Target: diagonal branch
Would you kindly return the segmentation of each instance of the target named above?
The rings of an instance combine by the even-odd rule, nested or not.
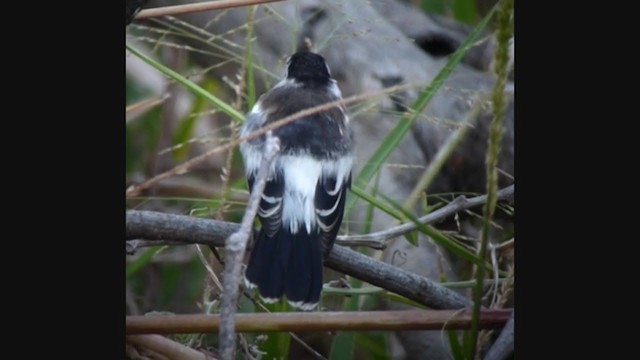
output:
[[[280,142],[278,138],[273,136],[272,132],[268,132],[266,137],[264,153],[260,167],[257,173],[249,201],[239,229],[229,236],[225,245],[225,263],[223,279],[223,287],[221,307],[219,341],[221,358],[227,360],[235,359],[235,316],[240,280],[242,273],[242,264],[247,244],[253,230],[253,224],[266,183],[273,160],[280,149]]]

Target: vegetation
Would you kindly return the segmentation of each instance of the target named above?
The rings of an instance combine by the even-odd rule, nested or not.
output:
[[[360,172],[354,175],[353,190],[347,199],[347,212],[365,213],[363,224],[345,223],[345,234],[353,225],[362,225],[362,235],[371,232],[374,209],[387,213],[402,223],[415,223],[415,229],[403,236],[416,246],[416,233],[426,234],[436,244],[467,264],[471,270],[463,282],[441,282],[446,288],[467,288],[473,311],[469,313],[470,327],[460,333],[442,330],[454,359],[473,359],[492,335],[480,326],[480,304],[500,309],[508,302],[514,281],[512,256],[500,257],[513,248],[513,236],[501,245],[491,245],[488,238],[497,208],[513,217],[513,207],[498,204],[497,164],[507,103],[503,91],[510,72],[509,45],[513,29],[513,0],[504,0],[482,13],[474,0],[415,0],[425,11],[443,14],[473,26],[473,30],[430,83],[420,90],[407,111],[399,112],[397,125],[389,132]],[[246,6],[246,25],[241,29],[231,29],[227,34],[211,34],[207,30],[171,17],[154,18],[128,26],[127,45],[128,54],[126,142],[127,210],[146,210],[240,223],[248,200],[248,192],[237,147],[238,141],[237,129],[259,95],[257,87],[270,87],[279,77],[251,51],[257,36],[252,32],[257,6]],[[489,27],[497,33],[495,61],[496,85],[484,100],[493,102],[486,158],[486,201],[481,215],[482,231],[478,242],[466,241],[458,234],[439,229],[437,225],[421,223],[419,217],[445,207],[452,194],[425,194],[425,191],[467,133],[485,102],[479,101],[437,156],[429,165],[408,199],[391,199],[377,187],[381,167],[424,111],[469,50]],[[181,246],[163,245],[139,247],[126,256],[127,315],[186,314],[215,315],[219,313],[222,288],[222,248],[197,244]],[[236,343],[238,358],[270,358],[388,359],[390,354],[389,331],[341,331],[329,336],[325,333],[295,333],[294,332],[240,333]],[[354,277],[344,279],[334,272],[330,277],[340,279],[325,285],[321,304],[325,310],[368,311],[379,309],[381,301],[392,301],[424,309],[425,305],[379,287],[372,286]],[[218,338],[216,333],[168,334],[169,343],[162,337],[128,339],[136,348],[169,349],[165,354],[180,352],[181,346],[199,351],[182,353],[174,358],[195,358],[202,353],[217,356]],[[287,303],[263,304],[246,292],[239,298],[238,313],[293,312]],[[214,66],[242,65],[235,78],[209,76],[214,68],[202,68],[188,55],[213,56],[223,59]],[[380,94],[359,94],[347,108],[352,118],[376,104]],[[225,40],[226,36],[240,31],[245,34],[241,43]],[[153,354],[130,349],[128,355],[154,358]],[[213,21],[225,15],[225,9],[212,14]],[[283,17],[268,5],[260,5],[269,8],[274,18]],[[425,211],[413,213],[417,205]],[[157,85],[158,78],[168,85]],[[201,43],[198,47],[190,45],[193,41]],[[471,197],[479,194],[454,194]],[[357,251],[368,252],[364,246]]]

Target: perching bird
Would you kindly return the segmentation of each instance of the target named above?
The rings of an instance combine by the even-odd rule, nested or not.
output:
[[[342,222],[345,199],[351,184],[354,140],[348,117],[342,105],[304,117],[273,130],[273,135],[280,139],[280,151],[274,161],[258,210],[261,228],[253,247],[245,274],[245,281],[249,287],[257,287],[264,302],[276,302],[284,295],[292,306],[304,310],[313,310],[319,301],[323,283],[322,279],[323,261],[330,252]],[[289,57],[284,78],[269,91],[261,96],[247,117],[241,132],[243,137],[264,126],[302,110],[333,101],[341,99],[341,93],[323,57],[308,51],[300,51]],[[240,144],[250,191],[261,162],[264,149],[264,136]]]

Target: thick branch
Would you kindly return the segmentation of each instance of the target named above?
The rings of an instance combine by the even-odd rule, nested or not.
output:
[[[237,332],[323,331],[364,331],[383,330],[387,331],[400,330],[440,330],[469,329],[471,321],[471,312],[467,310],[458,311],[454,310],[410,310],[408,311],[375,311],[341,312],[305,312],[283,313],[255,313],[237,314],[235,319]],[[126,316],[126,334],[136,334],[208,333],[218,331],[220,320],[220,315],[208,315],[195,314],[191,315],[147,316]],[[512,309],[495,309],[482,311],[480,322],[483,328],[499,328],[505,324],[511,315]]]
[[[142,218],[134,212],[127,212],[127,239],[153,239],[157,241],[137,240],[131,240],[127,242],[127,252],[132,253],[138,248],[157,245],[175,245],[196,243],[214,246],[220,246],[216,239],[223,239],[231,232],[235,231],[236,224],[212,220],[216,222],[212,239],[206,233],[195,229],[200,222],[184,221],[183,228],[177,228],[166,219],[160,218],[152,219],[151,215]],[[339,235],[335,243],[345,246],[366,246],[376,249],[384,249],[386,240],[403,235],[417,229],[414,222],[402,224],[382,231],[366,234]],[[481,205],[486,202],[487,196],[482,195],[471,198],[467,198],[463,196],[458,197],[445,206],[418,219],[421,224],[433,224],[457,212]],[[509,200],[513,199],[515,188],[514,184],[499,191],[497,195],[498,200]],[[166,239],[177,239],[181,240],[158,243],[157,240]],[[154,221],[153,227],[145,225],[144,221]],[[133,226],[130,230],[129,226],[130,222]]]
[[[499,336],[487,353],[484,360],[502,360],[508,357],[514,350],[514,313],[512,313],[510,318],[504,327]]]
[[[429,307],[436,309],[457,309],[471,306],[471,302],[461,295],[426,278],[416,274],[361,254],[345,247],[335,246],[324,264],[328,267],[403,296]]]
[[[335,245],[326,262],[326,266],[403,296],[426,306],[437,309],[456,309],[470,306],[471,302],[462,296],[426,278],[364,255],[341,246]],[[196,243],[221,247],[228,236],[238,229],[238,224],[206,219],[147,211],[127,210],[126,215],[126,240],[136,239],[178,241],[189,243]]]

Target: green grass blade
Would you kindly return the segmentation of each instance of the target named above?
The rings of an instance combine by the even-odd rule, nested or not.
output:
[[[356,197],[360,198],[368,203],[373,205],[382,211],[393,217],[398,220],[402,220],[405,219],[402,212],[398,211],[366,192],[362,189],[356,186],[352,186],[351,193]]]
[[[490,20],[495,12],[495,6],[485,17],[461,45],[450,57],[448,61],[445,65],[430,83],[425,87],[411,107],[409,111],[399,120],[397,125],[391,130],[383,140],[382,143],[365,164],[353,183],[360,188],[366,189],[370,181],[375,174],[402,140],[415,121],[420,115],[463,57],[468,50],[475,42]],[[347,212],[354,206],[356,198],[347,199]]]
[[[353,359],[354,355],[356,339],[356,333],[351,331],[340,331],[333,339],[329,359],[332,360],[348,360]],[[369,202],[367,207],[364,221],[363,232],[368,233],[371,231],[375,206],[374,202]],[[360,310],[360,299],[357,295],[344,298],[343,311],[356,311]],[[363,291],[376,290],[381,291],[382,289],[376,288],[362,287],[362,281],[355,278],[349,278],[350,289],[345,289],[351,291]],[[379,178],[379,173],[375,179],[374,185],[370,196],[374,201],[378,192]],[[365,253],[366,249],[360,246],[357,250],[361,253]]]
[[[173,139],[173,145],[178,147],[173,150],[173,157],[174,161],[179,162],[186,160],[190,147],[189,141],[192,137],[193,132],[198,118],[197,114],[204,110],[205,102],[203,97],[196,97],[192,109],[178,124]],[[213,88],[213,84],[209,81],[205,81],[204,86],[207,88]]]
[[[353,359],[355,340],[355,332],[351,331],[339,331],[333,339],[330,354],[328,360],[349,360]],[[353,299],[358,299],[354,297]]]
[[[491,219],[493,218],[497,201],[496,195],[498,190],[498,173],[497,168],[503,131],[503,123],[506,112],[507,102],[504,92],[509,73],[509,40],[512,35],[513,28],[512,17],[514,6],[514,0],[502,0],[493,7],[498,8],[497,25],[497,44],[495,52],[495,69],[497,77],[492,93],[493,109],[493,118],[489,126],[489,135],[486,153],[486,175],[487,201],[484,206],[482,227],[480,243],[477,250],[478,256],[483,262],[486,257]],[[475,270],[477,283],[473,292],[473,302],[470,340],[466,349],[468,359],[473,359],[476,354],[480,312],[483,292],[483,283],[485,275],[485,268],[479,265]]]
[[[388,341],[388,337],[386,332],[378,331],[370,331],[366,332],[356,332],[355,342],[359,349],[361,349],[363,353],[361,358],[365,358],[369,360],[388,360],[390,355],[388,349],[389,348]]]
[[[228,115],[233,119],[239,122],[244,121],[244,115],[237,111],[233,107],[211,94],[201,87],[178,73],[151,58],[129,44],[126,44],[126,49],[167,76],[181,84],[197,96],[203,97],[212,103],[218,109]]]
[[[454,360],[464,360],[464,356],[462,347],[458,338],[457,333],[455,330],[448,330],[447,333],[449,341],[451,352],[452,355]]]
[[[169,246],[159,246],[155,247],[152,247],[144,251],[137,259],[126,266],[126,278],[128,279],[140,269],[150,262],[154,256],[165,250]]]
[[[281,360],[287,359],[290,345],[291,338],[288,332],[272,332],[266,334],[267,338],[259,347],[261,351],[267,352],[266,353],[263,358],[266,359],[274,359]],[[270,313],[286,312],[290,309],[286,301],[280,298],[280,301],[272,304],[264,304]]]
[[[464,352],[468,353],[469,349],[471,349],[472,345],[472,334],[471,330],[467,330],[463,332],[463,339],[462,344]],[[467,356],[463,358],[467,359]],[[473,360],[473,357],[469,358]]]

